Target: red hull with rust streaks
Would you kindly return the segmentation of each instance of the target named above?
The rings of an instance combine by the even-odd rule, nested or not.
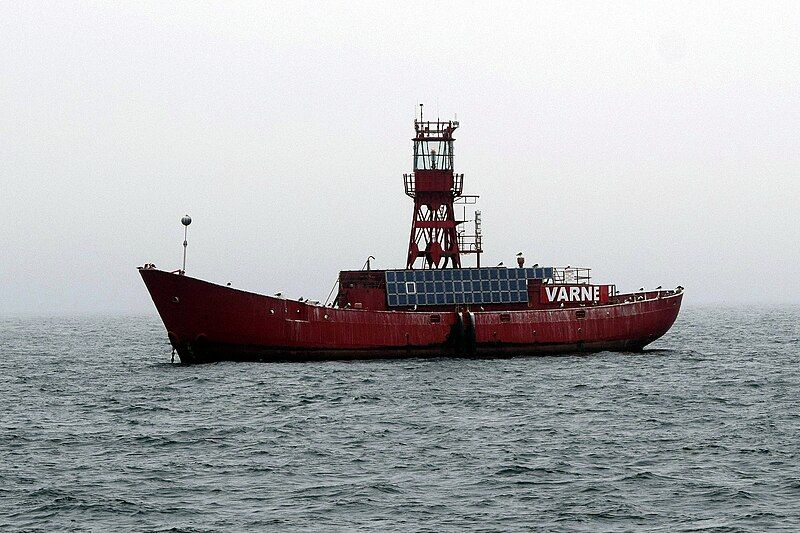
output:
[[[252,293],[150,268],[140,272],[168,332],[170,341],[184,364],[228,360],[246,360],[259,361],[434,356],[505,356],[556,353],[639,350],[668,331],[678,315],[683,292],[657,291],[635,295],[618,295],[610,304],[561,308],[476,311],[434,310],[417,311],[332,308]]]

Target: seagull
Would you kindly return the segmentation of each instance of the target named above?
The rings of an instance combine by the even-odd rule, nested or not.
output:
[[[303,302],[304,300],[303,296],[302,298],[301,296],[298,300],[298,302]]]
[[[231,282],[227,282],[227,286],[230,287],[231,286]]]
[[[274,294],[274,296],[279,297],[282,295],[282,292],[278,292]]]
[[[537,263],[533,265],[533,268],[536,268],[540,265]]]
[[[662,287],[660,284],[657,288],[656,286],[656,290],[658,290],[662,289]]]
[[[645,288],[641,287],[640,286],[639,291],[644,291],[644,289]]]
[[[519,257],[523,255],[523,252],[519,252],[515,255],[517,255],[517,257]]]
[[[498,263],[497,267],[503,266],[504,265],[503,261],[502,261]]]
[[[571,267],[572,266],[568,265],[564,268],[566,269],[570,269]]]

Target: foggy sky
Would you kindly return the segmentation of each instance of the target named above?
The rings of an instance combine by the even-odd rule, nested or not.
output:
[[[180,218],[187,212],[195,219],[190,228],[187,274],[251,290],[324,300],[340,269],[356,269],[372,254],[377,268],[404,267],[413,204],[403,193],[402,174],[410,171],[414,113],[422,101],[428,117],[457,118],[456,171],[465,173],[465,193],[481,195],[486,265],[513,263],[516,252],[524,250],[530,264],[592,266],[596,281],[616,283],[620,289],[686,286],[686,303],[800,303],[800,214],[800,3],[582,3],[574,4],[350,3],[335,9],[332,4],[292,2],[278,4],[2,2],[0,12],[0,314],[156,313],[134,267],[149,262],[169,270],[180,268],[183,234]]]

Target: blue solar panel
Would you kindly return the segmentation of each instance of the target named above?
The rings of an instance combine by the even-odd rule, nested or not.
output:
[[[517,268],[493,267],[485,268],[473,268],[435,270],[406,270],[386,271],[387,301],[390,307],[422,305],[440,305],[470,303],[523,303],[528,301],[527,286],[529,279],[547,279],[552,277],[553,267]]]

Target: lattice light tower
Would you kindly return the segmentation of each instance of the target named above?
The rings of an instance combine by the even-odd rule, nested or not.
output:
[[[421,258],[421,268],[461,268],[461,253],[476,253],[475,249],[466,251],[460,249],[458,226],[461,222],[455,219],[454,204],[462,196],[463,174],[455,174],[453,168],[453,134],[460,124],[456,121],[423,121],[421,104],[419,118],[414,123],[416,134],[414,138],[413,174],[404,174],[405,193],[414,200],[414,212],[408,249],[407,268],[412,269]]]

